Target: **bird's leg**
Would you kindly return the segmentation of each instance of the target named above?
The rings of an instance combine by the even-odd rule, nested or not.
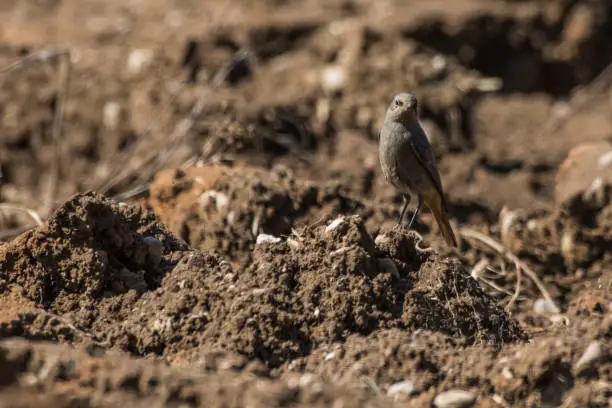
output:
[[[422,206],[422,198],[421,194],[418,194],[417,208],[416,209],[414,213],[408,226],[408,230],[410,230],[412,227],[417,218]]]
[[[411,200],[411,196],[404,193],[403,198],[404,202],[397,225],[399,227],[403,226],[402,225],[403,220],[409,204]]]

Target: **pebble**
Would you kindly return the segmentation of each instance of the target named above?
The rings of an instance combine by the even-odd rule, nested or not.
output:
[[[559,309],[554,302],[549,301],[545,299],[539,298],[534,304],[534,312],[541,315],[555,315],[560,313]]]
[[[376,246],[380,246],[390,242],[391,241],[389,237],[385,234],[379,234],[375,239],[375,244]]]
[[[157,265],[161,262],[162,258],[163,250],[163,245],[156,237],[148,236],[143,239],[144,243],[148,246],[149,257],[151,264]]]
[[[433,402],[435,407],[440,408],[464,408],[471,407],[475,403],[475,399],[474,395],[470,392],[462,390],[452,390],[446,391],[441,393],[436,396]]]
[[[110,131],[115,131],[119,127],[121,108],[118,102],[113,101],[109,101],[104,105],[103,110],[103,123],[106,128]]]
[[[410,395],[416,392],[416,387],[414,383],[410,381],[403,381],[393,384],[388,388],[387,395],[391,396],[399,394],[403,394]]]
[[[301,246],[299,242],[296,240],[290,238],[286,240],[288,245],[292,250],[298,250],[300,247]]]
[[[575,365],[574,371],[578,375],[582,373],[592,367],[601,357],[603,355],[601,342],[597,341],[594,341],[589,344],[584,352]]]
[[[136,49],[131,51],[128,57],[127,62],[127,70],[129,74],[135,75],[139,74],[143,71],[149,66],[150,66],[154,58],[154,54],[153,50],[149,49]]]
[[[322,71],[322,75],[321,82],[323,88],[326,92],[333,93],[340,91],[345,87],[347,80],[346,70],[340,66],[329,66]]]
[[[267,243],[276,244],[281,242],[281,238],[267,234],[258,234],[256,241],[256,245],[261,245],[259,244]]]
[[[327,234],[333,231],[342,225],[345,224],[346,221],[345,221],[344,217],[338,217],[328,225],[325,229],[325,233]]]

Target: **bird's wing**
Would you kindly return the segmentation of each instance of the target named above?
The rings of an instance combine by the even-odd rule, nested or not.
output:
[[[411,137],[409,139],[410,146],[415,156],[426,171],[443,200],[445,202],[442,184],[436,162],[435,155],[424,131],[418,123],[410,128]]]

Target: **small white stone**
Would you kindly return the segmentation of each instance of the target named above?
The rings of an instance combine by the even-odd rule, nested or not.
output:
[[[103,123],[107,130],[112,131],[116,130],[119,126],[121,109],[120,104],[114,101],[109,101],[104,105],[103,112]]]
[[[501,373],[503,377],[507,379],[511,379],[515,377],[514,376],[511,369],[506,366],[505,368],[504,366]]]
[[[153,60],[154,56],[153,50],[149,49],[135,49],[129,54],[127,62],[127,70],[129,74],[136,75],[140,73],[149,66],[150,66]]]
[[[438,54],[432,58],[431,62],[432,66],[435,71],[440,72],[444,70],[446,68],[447,64],[446,58],[442,55]]]
[[[471,406],[475,403],[475,399],[474,395],[470,392],[462,390],[451,390],[440,393],[436,396],[433,402],[435,407],[442,408],[466,408]]]
[[[325,233],[327,234],[333,231],[342,225],[346,223],[344,217],[338,217],[328,225],[325,229]]]
[[[286,240],[288,245],[292,250],[298,250],[300,247],[301,246],[299,242],[296,240],[290,238]]]
[[[612,151],[605,153],[598,158],[598,167],[607,167],[611,165],[612,165]]]
[[[587,347],[580,358],[577,362],[575,366],[575,373],[578,374],[582,373],[585,370],[593,366],[593,364],[599,360],[603,354],[601,342],[597,341],[592,341]]]
[[[386,234],[379,234],[375,239],[375,245],[379,246],[387,243],[391,240],[390,239]]]
[[[321,83],[324,90],[331,93],[340,91],[346,85],[347,79],[346,71],[343,67],[339,66],[329,66],[322,71],[321,76]]]
[[[554,302],[545,299],[539,298],[534,304],[534,312],[541,315],[555,315],[560,313],[559,309]]]
[[[334,359],[336,354],[335,352],[329,352],[328,354],[327,352],[324,358],[325,361],[328,361]]]
[[[227,219],[226,217],[227,222],[230,226],[235,224],[236,218],[236,214],[234,211],[230,211],[227,215]]]
[[[259,244],[267,243],[276,244],[282,242],[281,238],[266,234],[262,234],[264,233],[258,235],[256,241],[256,245],[261,245]]]
[[[393,384],[388,388],[387,395],[392,396],[398,394],[402,394],[411,395],[416,392],[416,388],[414,383],[410,381],[403,381]]]

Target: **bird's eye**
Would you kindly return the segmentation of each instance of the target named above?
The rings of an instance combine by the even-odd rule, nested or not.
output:
[[[402,104],[401,100],[397,99],[395,99],[394,102],[396,106],[401,106]]]

